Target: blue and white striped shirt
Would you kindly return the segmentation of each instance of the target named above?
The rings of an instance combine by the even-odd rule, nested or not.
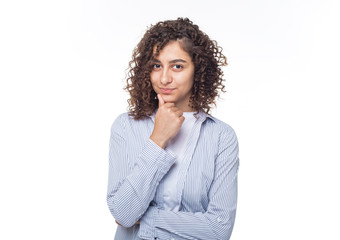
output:
[[[135,120],[126,113],[120,115],[113,123],[111,129],[109,156],[109,171],[107,201],[110,210],[113,216],[122,226],[118,226],[115,238],[116,240],[141,239],[197,239],[212,240],[216,239],[225,240],[230,238],[235,219],[237,200],[237,176],[239,164],[238,151],[238,142],[234,130],[227,124],[207,114],[200,112],[194,125],[184,154],[177,185],[177,196],[181,206],[178,212],[164,210],[164,201],[163,197],[164,187],[162,180],[177,158],[167,149],[162,149],[149,138],[153,130],[154,122],[150,117],[140,120]],[[135,223],[140,219],[140,224]]]

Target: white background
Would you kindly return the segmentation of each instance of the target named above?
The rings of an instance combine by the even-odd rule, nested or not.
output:
[[[238,135],[240,151],[239,196],[237,215],[232,240],[340,239],[339,224],[340,206],[339,182],[340,141],[339,90],[340,71],[339,2],[329,0],[300,0],[178,1],[73,1],[1,1],[0,6],[0,111],[0,222],[0,239],[113,239],[116,225],[106,205],[109,133],[112,121],[127,108],[127,94],[123,91],[125,74],[132,51],[148,26],[162,20],[188,17],[223,47],[229,63],[225,70],[227,90],[212,114],[233,126]]]

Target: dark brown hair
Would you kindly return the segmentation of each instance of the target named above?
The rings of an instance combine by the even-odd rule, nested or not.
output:
[[[197,111],[202,111],[209,113],[211,106],[215,104],[215,99],[219,94],[219,90],[225,93],[223,82],[223,73],[220,67],[227,65],[226,57],[222,53],[222,48],[218,46],[216,41],[212,40],[187,18],[179,18],[176,20],[171,20],[159,22],[148,29],[141,40],[133,51],[132,60],[130,61],[127,79],[127,84],[125,88],[130,94],[129,105],[129,114],[136,119],[140,119],[144,117],[149,116],[157,109],[158,105],[157,95],[152,86],[150,78],[150,74],[152,70],[152,62],[154,54],[153,50],[156,45],[156,57],[165,45],[171,41],[179,41],[182,47],[191,57],[195,67],[194,74],[194,82],[192,92],[190,99],[190,106]]]

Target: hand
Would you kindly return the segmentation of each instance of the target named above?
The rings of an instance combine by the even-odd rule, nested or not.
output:
[[[164,149],[168,141],[172,138],[176,136],[182,125],[184,121],[183,112],[176,107],[174,103],[165,103],[164,100],[160,94],[158,94],[159,106],[157,112],[155,116],[155,123],[153,131],[150,137],[151,140]]]

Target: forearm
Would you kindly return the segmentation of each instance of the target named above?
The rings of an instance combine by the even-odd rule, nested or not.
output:
[[[205,239],[218,240],[222,239],[224,240],[229,239],[232,232],[235,219],[235,211],[231,211],[228,218],[221,218],[211,212],[202,213],[198,212],[194,213],[190,212],[175,212],[158,209],[157,207],[151,206],[141,220],[140,237],[147,239],[152,239],[155,237],[162,238],[168,238],[173,235],[175,239],[198,239],[207,240]]]
[[[154,196],[159,182],[169,169],[175,160],[174,156],[157,146],[151,140],[147,141],[139,158],[135,161],[135,165],[131,173],[110,189],[108,189],[107,200],[110,211],[116,220],[124,227],[130,227],[142,216],[148,207]],[[109,176],[115,173],[114,171],[110,171]]]

